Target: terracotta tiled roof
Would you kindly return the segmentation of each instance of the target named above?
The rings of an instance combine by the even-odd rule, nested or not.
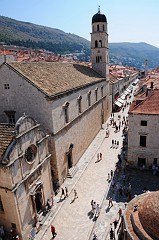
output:
[[[83,64],[70,63],[52,62],[31,62],[21,63],[16,62],[8,64],[10,66],[27,78],[46,94],[46,95],[51,96],[67,91],[71,89],[77,88],[81,86],[100,81],[104,79],[98,74],[90,68],[87,66]]]
[[[147,97],[143,96],[143,102],[142,100],[138,105],[136,101],[134,101],[130,107],[129,113],[133,113],[148,114],[159,114],[159,89],[154,89],[152,93]],[[141,98],[139,99],[141,100]],[[136,99],[137,101],[137,98]]]
[[[2,124],[1,122],[0,127],[0,159],[4,153],[6,149],[10,143],[13,137],[12,133],[10,132],[13,131],[15,126],[8,124]]]

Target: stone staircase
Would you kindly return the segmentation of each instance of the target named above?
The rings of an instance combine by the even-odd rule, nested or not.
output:
[[[71,167],[73,168],[68,169],[67,179],[68,178],[73,178],[76,173],[78,169],[78,167],[76,166]]]

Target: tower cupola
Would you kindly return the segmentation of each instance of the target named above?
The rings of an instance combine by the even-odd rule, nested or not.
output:
[[[106,78],[107,81],[109,78],[109,72],[108,65],[109,61],[108,48],[108,43],[107,24],[107,19],[105,15],[100,12],[100,8],[99,6],[98,11],[92,18],[92,27],[91,40],[91,44],[92,56],[91,54],[92,66],[93,70],[100,74],[102,76]]]
[[[101,14],[100,10],[100,6],[98,9],[98,13],[95,14],[92,18],[92,24],[98,22],[103,22],[107,23],[107,20],[105,15],[103,14]]]

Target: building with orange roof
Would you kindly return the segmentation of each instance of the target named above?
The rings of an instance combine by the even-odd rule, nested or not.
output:
[[[155,167],[158,168],[159,160],[159,147],[158,149],[159,129],[159,89],[154,89],[152,84],[151,87],[146,90],[146,92],[141,93],[135,99],[130,107],[128,119],[129,119],[128,142],[128,161],[136,167],[141,168],[151,169]]]

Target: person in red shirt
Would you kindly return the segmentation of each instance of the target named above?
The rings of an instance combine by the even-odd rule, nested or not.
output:
[[[52,224],[51,227],[52,239],[54,239],[56,237],[57,233],[55,232],[55,228]]]

